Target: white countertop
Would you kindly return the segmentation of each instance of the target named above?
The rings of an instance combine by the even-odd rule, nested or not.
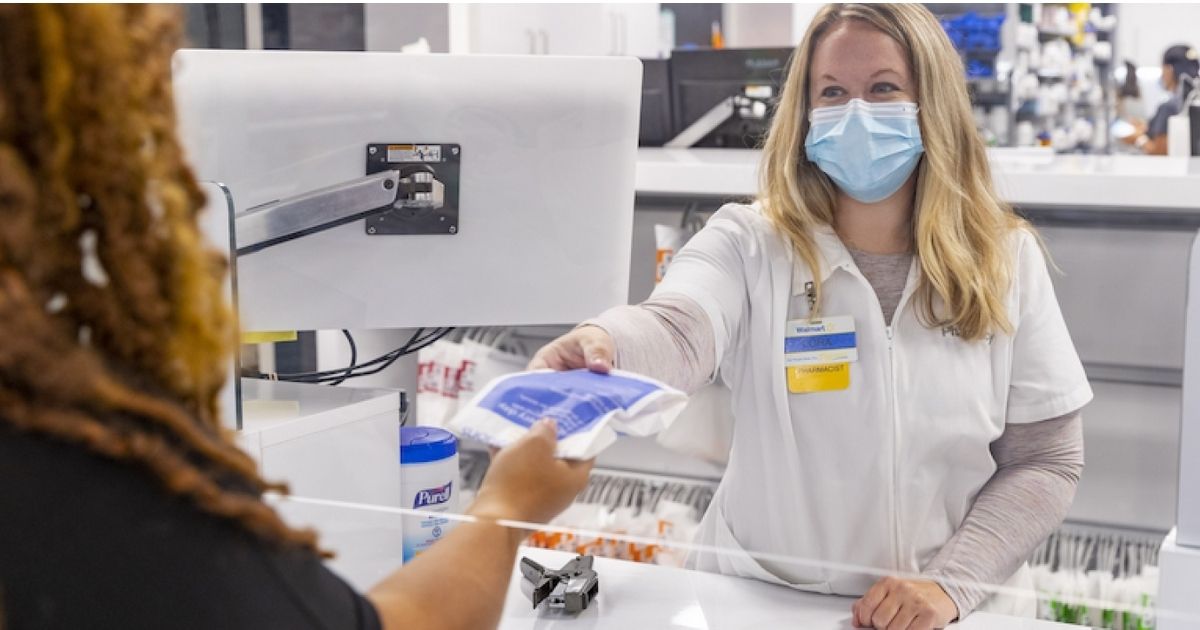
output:
[[[589,608],[577,616],[569,616],[557,611],[533,610],[528,595],[521,589],[522,581],[519,571],[514,572],[500,628],[504,630],[540,630],[585,628],[589,630],[629,630],[637,628],[707,630],[778,628],[802,628],[806,630],[843,630],[852,628],[849,611],[854,599],[805,593],[749,579],[600,558],[596,558],[594,567],[600,579],[599,595]],[[976,612],[952,627],[961,630],[1065,630],[1080,627]],[[550,568],[558,568],[572,558],[571,554],[540,549],[521,548],[519,556],[528,556]]]
[[[1200,211],[1200,159],[1118,155],[1056,155],[1048,151],[1033,149],[989,149],[997,190],[1005,200],[1015,205],[1121,208],[1145,208]],[[638,195],[734,197],[750,197],[756,194],[759,151],[727,149],[678,149],[644,148],[638,151],[636,186]]]
[[[594,562],[600,583],[598,596],[586,610],[575,617],[544,607],[534,610],[519,570],[520,557],[529,557],[549,568],[558,569],[575,556],[562,552],[521,546],[515,561],[499,629],[504,630],[725,630],[793,628],[808,630],[849,630],[852,598],[807,593],[750,579],[597,557]],[[322,534],[323,544],[337,553],[327,565],[363,593],[401,566],[401,550],[394,543],[402,532],[402,517],[393,510],[293,497],[279,497],[273,502],[292,525],[316,526]],[[977,612],[952,628],[959,630],[1080,630],[1077,626]]]

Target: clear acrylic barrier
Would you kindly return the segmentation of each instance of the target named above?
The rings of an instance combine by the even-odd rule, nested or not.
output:
[[[201,232],[212,247],[221,252],[233,252],[233,215],[235,210],[231,194],[227,187],[218,182],[200,181],[200,187],[207,201],[196,218]],[[238,430],[242,429],[242,417],[238,403],[240,396],[240,381],[237,377],[236,363],[230,360],[226,384],[220,395],[221,418],[228,428]],[[224,298],[236,310],[236,258],[229,257],[230,272],[227,276],[223,285]]]
[[[919,575],[896,574],[880,567],[857,566],[729,546],[706,546],[689,542],[686,529],[695,526],[690,504],[698,497],[675,495],[643,501],[644,510],[626,506],[612,510],[596,503],[577,503],[551,525],[500,520],[502,526],[532,531],[515,559],[500,628],[588,628],[592,629],[663,628],[851,628],[854,597],[813,593],[775,584],[769,572],[759,580],[679,567],[689,555],[701,554],[741,564],[749,560],[770,567],[854,573],[875,578],[921,579]],[[396,507],[291,496],[270,499],[292,524],[317,527],[324,547],[337,553],[328,566],[362,592],[402,565],[401,539],[405,518],[429,513]],[[986,593],[1036,602],[1041,617],[1052,616],[1092,627],[1149,629],[1166,619],[1174,623],[1200,623],[1200,618],[1174,611],[1154,609],[1155,580],[1152,569],[1137,579],[1142,593],[1130,582],[1101,577],[1101,572],[1068,571],[1068,559],[1056,560],[1061,572],[1044,571],[1036,581],[1036,589],[978,584]],[[526,556],[552,569],[571,561],[577,552],[594,554],[601,587],[597,598],[582,614],[530,606],[530,586],[522,580],[515,562]],[[952,627],[977,630],[1018,628],[1035,630],[1074,627],[1066,624],[977,611]],[[461,512],[441,514],[449,522],[474,522],[465,500]],[[615,495],[599,496],[594,484],[579,500],[613,501]],[[602,523],[600,529],[567,525],[571,521]],[[456,544],[450,539],[435,544]]]

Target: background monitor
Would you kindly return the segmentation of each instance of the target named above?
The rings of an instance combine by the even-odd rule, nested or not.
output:
[[[773,103],[779,97],[793,48],[756,48],[750,49],[692,50],[673,50],[670,63],[671,99],[673,111],[673,136],[682,131],[726,98],[737,95],[763,95]],[[722,125],[694,145],[704,147],[756,148],[769,128],[769,115],[765,119],[736,117]]]
[[[370,233],[364,219],[238,257],[238,308],[243,330],[292,330],[554,324],[574,323],[627,301],[641,76],[638,60],[613,58],[252,51],[181,50],[174,57],[174,85],[183,142],[198,178],[227,185],[237,212],[363,177],[374,167],[366,152],[375,146],[457,145],[458,215],[454,233],[422,234]]]
[[[671,90],[669,76],[669,59],[643,59],[643,78],[639,141],[639,146],[657,147],[661,146],[673,137],[671,118],[672,114],[670,96]]]

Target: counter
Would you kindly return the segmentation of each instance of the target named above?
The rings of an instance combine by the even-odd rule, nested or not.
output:
[[[574,618],[554,611],[532,609],[528,596],[521,588],[522,581],[519,571],[514,572],[500,626],[502,630],[552,629],[627,630],[635,628],[710,630],[757,628],[803,628],[807,630],[840,630],[852,628],[849,611],[854,599],[805,593],[757,581],[721,575],[601,558],[597,558],[594,567],[600,576],[600,594],[590,608]],[[963,630],[1064,630],[1079,627],[1029,619],[1022,619],[977,612],[952,628]],[[557,568],[574,557],[566,552],[522,548],[519,556],[528,556],[548,567]]]
[[[575,557],[567,552],[521,547],[514,563],[499,630],[712,630],[798,628],[805,630],[849,630],[852,598],[811,594],[751,579],[598,557],[593,561],[600,580],[599,595],[585,612],[573,617],[544,607],[534,611],[519,568],[520,557],[528,557],[555,570]],[[388,542],[400,539],[402,517],[393,510],[293,497],[280,497],[275,504],[292,525],[319,527],[323,545],[337,553],[328,566],[363,593],[401,566],[401,550]],[[1081,630],[1077,626],[977,612],[952,628],[960,630]]]
[[[1021,149],[990,149],[989,154],[998,191],[1005,200],[1016,206],[1040,206],[1130,208],[1151,208],[1200,212],[1200,159],[1135,156],[1057,155],[1049,151]],[[639,196],[688,197],[751,197],[757,192],[757,168],[761,153],[757,150],[644,148],[639,150],[636,177],[636,189]]]

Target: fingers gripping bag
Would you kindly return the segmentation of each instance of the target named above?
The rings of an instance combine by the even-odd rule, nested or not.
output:
[[[647,377],[617,370],[605,375],[581,369],[561,372],[546,370],[515,373],[497,378],[486,386],[468,403],[462,406],[450,425],[451,430],[496,447],[503,447],[522,437],[537,420],[548,417],[556,419],[558,428],[557,456],[567,459],[591,459],[616,441],[619,435],[648,436],[668,428],[686,405],[687,397],[684,393]]]

